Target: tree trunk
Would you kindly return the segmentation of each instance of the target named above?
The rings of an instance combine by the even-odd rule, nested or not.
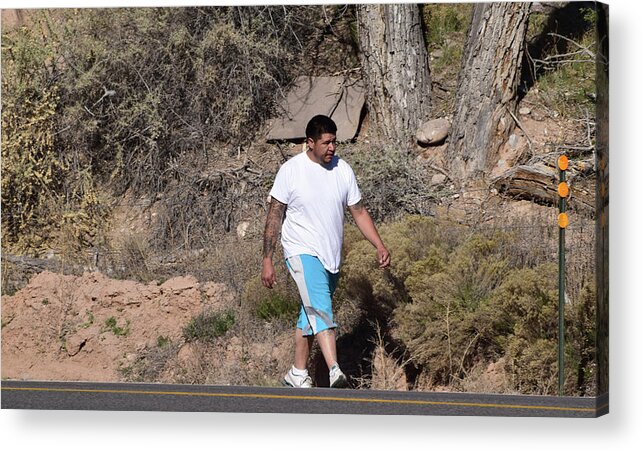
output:
[[[462,179],[473,176],[473,178],[489,174],[496,163],[499,148],[507,139],[514,127],[514,121],[511,115],[516,108],[518,87],[528,19],[531,3],[481,3],[475,4],[459,75],[455,105],[455,115],[452,126],[451,139],[447,152],[452,174]]]
[[[416,4],[363,4],[357,6],[361,66],[367,86],[367,103],[372,136],[375,140],[402,143],[410,143],[420,124],[428,119],[431,105],[431,82],[419,8]]]

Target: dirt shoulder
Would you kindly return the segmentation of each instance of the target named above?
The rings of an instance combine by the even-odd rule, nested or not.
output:
[[[32,278],[27,286],[12,296],[2,296],[2,379],[116,381],[124,380],[119,369],[130,365],[141,351],[164,342],[180,342],[184,327],[192,317],[207,309],[221,309],[230,299],[224,285],[210,282],[201,284],[192,276],[172,278],[163,283],[153,282],[145,284],[124,280],[114,280],[96,272],[75,276],[62,275],[45,271]]]

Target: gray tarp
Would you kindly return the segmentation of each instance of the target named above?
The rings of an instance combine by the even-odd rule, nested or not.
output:
[[[318,114],[323,114],[331,117],[337,123],[337,141],[347,141],[354,138],[358,129],[361,112],[365,101],[365,88],[362,82],[353,80],[342,76],[328,77],[313,77],[303,76],[296,79],[281,107],[283,112],[281,116],[271,120],[268,126],[269,130],[266,140],[293,140],[305,138],[305,128],[309,119]]]

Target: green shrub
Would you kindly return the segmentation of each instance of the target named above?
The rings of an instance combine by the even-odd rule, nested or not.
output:
[[[269,289],[263,286],[261,279],[257,276],[251,277],[245,284],[241,296],[241,301],[247,310],[257,317],[266,321],[272,321],[279,319],[292,323],[297,317],[300,307],[300,296],[295,282],[291,277],[285,264],[281,259],[275,257],[275,269],[277,276],[277,281],[273,288]]]
[[[163,336],[164,335],[159,335],[157,338],[157,347],[160,348],[165,347],[171,344],[171,338]]]
[[[282,318],[288,320],[294,321],[297,317],[300,310],[300,304],[297,300],[283,297],[276,293],[262,300],[256,308],[256,315],[260,318],[269,321],[276,318]]]
[[[397,222],[380,224],[379,233],[391,254],[394,263],[390,268],[384,271],[379,268],[376,258],[376,252],[371,243],[364,238],[355,226],[346,226],[346,236],[344,244],[345,255],[340,282],[340,287],[349,291],[353,297],[370,296],[392,306],[407,300],[407,292],[405,283],[415,262],[425,260],[437,265],[445,258],[444,254],[448,242],[437,223],[433,219],[416,215],[409,215]]]
[[[507,357],[507,366],[513,382],[513,388],[520,392],[527,393],[550,394],[550,390],[556,388],[556,384],[550,381],[557,381],[557,306],[558,300],[557,281],[557,267],[553,264],[544,264],[533,268],[515,269],[509,273],[500,287],[494,292],[487,311],[493,322],[493,340],[498,346],[498,352]]]
[[[430,378],[434,383],[449,384],[462,378],[477,360],[488,352],[487,346],[491,325],[485,315],[480,315],[491,294],[501,281],[506,271],[506,263],[501,256],[498,243],[502,236],[485,237],[474,234],[449,253],[431,253],[413,265],[405,283],[412,302],[401,306],[395,311],[396,335],[406,346],[416,361],[430,372]]]
[[[512,388],[519,393],[550,395],[557,393],[558,377],[557,347],[555,341],[541,338],[529,341],[519,337],[513,337],[508,342],[506,350],[509,360],[507,364],[507,368],[511,377]]]
[[[425,25],[427,46],[431,47],[443,45],[447,38],[456,33],[461,33],[465,34],[469,25],[472,11],[472,4],[451,5],[447,4],[427,4],[423,6],[423,14]]]
[[[486,312],[493,322],[493,341],[498,345],[498,351],[507,357],[507,366],[513,382],[513,389],[522,393],[557,394],[558,370],[558,272],[556,264],[543,264],[533,268],[515,269],[508,274],[504,282],[494,293]],[[584,286],[578,299],[570,299],[565,305],[565,390],[566,394],[581,395],[592,393],[595,380],[595,301],[594,290],[590,281]]]
[[[125,336],[129,334],[130,330],[130,321],[126,319],[126,323],[124,327],[118,326],[118,322],[115,317],[111,316],[104,322],[105,330],[110,331],[117,336]]]
[[[466,389],[475,373],[480,375],[488,365],[502,361],[507,378],[499,390],[527,393],[554,393],[557,385],[557,265],[550,262],[555,249],[550,237],[530,246],[522,228],[508,228],[509,232],[493,230],[473,230],[460,225],[421,216],[408,215],[399,221],[380,224],[379,232],[392,255],[392,266],[385,271],[378,268],[375,250],[354,225],[346,225],[342,273],[333,304],[345,334],[368,334],[376,332],[366,324],[379,324],[383,342],[410,363],[406,370],[421,372],[420,380],[429,386],[445,385],[455,389]],[[576,298],[570,299],[566,307],[566,394],[593,394],[595,379],[595,295],[589,280]],[[267,299],[263,293],[257,299]]]
[[[565,392],[583,396],[596,396],[597,358],[596,359],[597,331],[596,311],[597,301],[593,279],[589,278],[588,282],[584,284],[578,297],[570,301],[565,311],[566,333],[566,339]]]
[[[207,341],[213,341],[217,338],[221,337],[227,333],[235,324],[235,313],[231,310],[225,310],[227,311],[211,313],[203,312],[193,318],[183,329],[183,337],[189,342],[198,340]]]
[[[38,255],[47,249],[57,246],[77,251],[79,247],[95,245],[106,214],[103,201],[96,188],[89,157],[72,152],[70,143],[63,138],[63,129],[73,129],[82,134],[83,126],[76,115],[65,116],[63,112],[68,101],[68,93],[62,76],[58,43],[54,35],[60,23],[51,21],[47,11],[37,11],[30,15],[32,23],[29,27],[19,27],[3,33],[2,58],[2,214],[3,246],[13,252]],[[70,124],[64,124],[65,117],[70,120]],[[82,150],[88,151],[89,145]]]
[[[86,328],[90,327],[94,322],[94,316],[92,312],[88,310],[86,310],[87,320],[83,323],[81,323],[78,327],[85,329]]]

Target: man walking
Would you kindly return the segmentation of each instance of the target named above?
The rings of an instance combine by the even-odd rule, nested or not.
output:
[[[376,248],[376,257],[381,268],[389,267],[390,255],[383,243],[371,218],[361,202],[361,196],[354,173],[349,165],[336,155],[336,124],[328,116],[318,115],[310,120],[306,128],[307,150],[284,163],[278,172],[270,194],[271,200],[265,226],[261,282],[268,288],[273,288],[276,278],[272,257],[280,233],[286,264],[299,289],[302,305],[295,331],[295,362],[283,380],[284,384],[294,387],[308,388],[313,386],[307,370],[308,359],[315,337],[318,342],[329,371],[330,387],[341,388],[349,386],[347,380],[337,363],[336,338],[332,312],[332,297],[338,281],[343,239],[344,214],[347,207],[360,231]]]

